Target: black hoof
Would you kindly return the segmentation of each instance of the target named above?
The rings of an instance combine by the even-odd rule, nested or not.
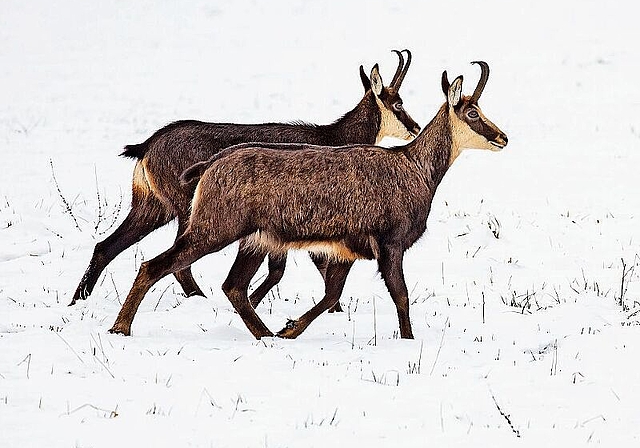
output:
[[[276,336],[282,338],[295,338],[296,334],[295,335],[295,331],[297,327],[297,321],[292,320],[288,320],[284,328],[277,333]]]
[[[336,302],[336,303],[333,307],[329,309],[328,313],[342,312],[344,311],[340,303],[341,302]]]

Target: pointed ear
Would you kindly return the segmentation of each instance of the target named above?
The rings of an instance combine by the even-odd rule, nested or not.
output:
[[[371,87],[376,96],[379,96],[382,92],[383,87],[383,83],[381,77],[379,73],[379,67],[376,63],[372,69],[370,77]]]
[[[442,74],[441,83],[443,92],[446,97],[448,96],[448,92],[450,85],[449,81],[448,80],[447,72],[445,69]]]
[[[360,75],[361,81],[365,91],[365,93],[369,90],[371,89],[371,82],[364,71],[362,64],[360,67]]]
[[[450,86],[447,93],[447,98],[448,104],[452,107],[456,107],[459,103],[461,99],[462,95],[462,88],[463,76],[461,75],[456,78]]]

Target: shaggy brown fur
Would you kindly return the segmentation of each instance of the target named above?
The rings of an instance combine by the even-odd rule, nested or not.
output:
[[[375,84],[365,75],[361,65],[360,74],[366,94],[355,108],[330,125],[316,125],[299,122],[287,124],[270,123],[253,125],[208,123],[191,120],[175,122],[161,129],[141,144],[127,146],[122,155],[133,158],[137,160],[133,178],[131,211],[120,226],[103,241],[96,245],[91,261],[74,294],[71,304],[90,295],[102,271],[117,255],[156,229],[177,218],[179,236],[186,229],[195,185],[180,185],[179,176],[184,170],[198,162],[206,160],[226,147],[244,142],[260,141],[265,142],[304,142],[329,146],[336,146],[354,143],[374,143],[386,136],[409,138],[419,132],[420,128],[403,109],[398,90],[409,66],[410,59],[405,66],[401,53],[397,52],[400,58],[398,69],[390,85],[384,88],[376,64],[370,73]],[[252,301],[257,304],[280,279],[284,271],[286,256],[282,255],[269,261],[269,275],[252,295]],[[192,276],[190,267],[174,273],[186,295],[204,295]],[[383,118],[393,114],[396,123],[391,127]]]
[[[481,115],[476,101],[461,95],[462,77],[458,77],[444,92],[448,99],[430,123],[413,142],[390,150],[370,145],[354,145],[336,148],[299,145],[252,144],[229,148],[210,160],[211,166],[202,175],[194,196],[189,226],[169,250],[143,265],[111,331],[130,335],[130,327],[137,308],[149,288],[163,276],[184,268],[206,254],[217,251],[238,240],[249,236],[253,250],[260,252],[274,251],[283,253],[290,248],[312,250],[329,256],[325,274],[327,291],[322,301],[300,319],[289,323],[278,335],[285,337],[296,337],[322,312],[337,301],[351,264],[358,258],[377,259],[380,271],[397,309],[401,338],[412,338],[407,290],[402,269],[403,253],[424,233],[432,199],[442,178],[461,150],[469,147],[492,149],[507,145],[507,136]],[[256,314],[246,297],[247,276],[240,268],[226,280],[223,289],[253,335],[258,338],[272,334]],[[488,75],[488,66],[482,62],[483,75]]]

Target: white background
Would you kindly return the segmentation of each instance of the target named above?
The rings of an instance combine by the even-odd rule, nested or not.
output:
[[[303,2],[37,1],[2,0],[0,14],[0,447],[191,446],[195,447],[432,446],[634,446],[640,437],[639,311],[640,109],[637,8],[633,2],[556,1],[498,2]],[[195,264],[194,272],[209,298],[184,298],[172,277],[159,282],[143,302],[129,338],[107,334],[141,262],[170,247],[176,228],[171,224],[122,254],[108,267],[88,301],[66,307],[95,247],[128,212],[133,162],[117,156],[125,144],[142,142],[164,123],[183,118],[242,123],[300,120],[328,124],[353,107],[363,95],[357,67],[380,63],[383,80],[389,82],[398,61],[391,49],[411,48],[414,59],[401,91],[407,111],[424,127],[444,100],[440,87],[441,70],[465,75],[464,90],[471,93],[480,71],[468,62],[481,59],[491,64],[491,75],[480,103],[486,115],[509,135],[509,145],[500,153],[467,151],[458,159],[437,191],[425,236],[407,253],[404,265],[412,302],[413,341],[398,340],[396,312],[373,262],[359,262],[349,276],[342,301],[347,313],[321,316],[298,340],[253,339],[219,289],[237,251],[234,245]],[[303,252],[292,255],[282,285],[258,308],[261,316],[274,332],[322,298],[322,281]],[[488,223],[500,222],[497,239]]]

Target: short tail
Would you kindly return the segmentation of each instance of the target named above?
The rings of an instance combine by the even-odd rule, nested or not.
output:
[[[143,159],[148,149],[148,142],[146,141],[143,143],[130,145],[126,145],[124,149],[125,149],[120,155],[124,157],[141,160]]]
[[[180,181],[181,185],[185,186],[189,185],[198,181],[204,173],[211,165],[215,159],[215,157],[212,158],[203,162],[199,162],[186,169],[180,176]]]

